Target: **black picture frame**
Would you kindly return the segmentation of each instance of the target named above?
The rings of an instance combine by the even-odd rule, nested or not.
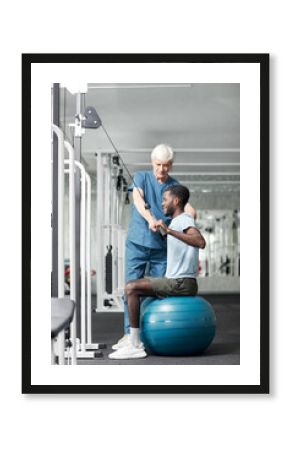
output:
[[[22,54],[22,152],[23,156],[22,161],[22,393],[27,394],[195,394],[269,394],[269,66],[270,54],[228,54]],[[261,265],[260,278],[260,383],[255,385],[130,385],[33,385],[31,381],[31,64],[36,63],[113,63],[121,64],[134,63],[188,63],[192,64],[199,63],[207,64],[224,63],[254,63],[260,65],[260,261]]]

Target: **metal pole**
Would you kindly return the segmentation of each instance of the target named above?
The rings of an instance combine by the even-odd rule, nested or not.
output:
[[[63,218],[64,214],[64,136],[62,130],[58,127],[52,123],[52,130],[56,135],[58,139],[58,298],[64,298],[64,220]],[[59,364],[64,364],[64,333],[60,333],[58,341],[59,347]]]
[[[102,168],[103,172],[103,200],[105,205],[107,206],[104,211],[103,217],[105,226],[104,231],[104,236],[102,248],[106,252],[107,247],[109,247],[112,243],[112,231],[109,225],[113,223],[111,217],[112,217],[111,212],[111,175],[110,171],[111,169],[110,160],[109,156],[103,156],[102,159],[103,164]],[[103,277],[104,280],[104,274]]]
[[[69,154],[69,238],[70,246],[69,244],[70,252],[70,299],[76,303],[76,244],[75,221],[75,171],[74,154],[74,150],[70,143],[64,140],[64,145],[67,150]],[[76,356],[76,309],[75,307],[73,319],[70,328],[71,332],[72,350],[72,363],[75,364],[77,363]]]
[[[97,199],[96,220],[97,242],[97,306],[99,310],[102,310],[103,303],[103,295],[104,291],[103,284],[103,272],[104,268],[103,253],[102,225],[102,216],[104,211],[103,208],[103,173],[102,154],[103,153],[99,152],[97,158]]]
[[[51,297],[58,297],[58,255],[57,251],[58,247],[58,138],[53,132],[52,159],[52,263],[51,286]],[[60,120],[60,87],[59,83],[54,83],[52,90],[52,123],[57,126],[59,126]]]
[[[82,164],[77,161],[75,163],[80,170],[81,174],[81,206],[80,241],[80,257],[81,279],[81,303],[80,307],[81,311],[81,349],[84,353],[86,349],[85,345],[86,343],[86,243],[86,183],[85,170]]]
[[[76,217],[75,221],[76,239],[76,309],[77,334],[80,338],[80,326],[81,328],[80,319],[81,314],[80,310],[81,296],[80,259],[80,214],[81,192],[80,174],[77,170],[75,178],[76,178],[75,189],[75,204],[76,202],[75,211]],[[74,142],[73,144],[75,156],[75,161],[81,161],[82,137],[82,133],[77,133],[81,130],[75,128]],[[78,93],[76,96],[76,115],[81,114],[81,98],[82,94]]]
[[[110,226],[111,232],[112,258],[112,274],[111,278],[112,282],[112,291],[113,297],[115,300],[116,288],[116,235],[117,231],[116,222],[116,197],[117,199],[116,190],[117,168],[113,166],[108,172],[108,181],[111,187],[109,202],[110,206],[110,220],[106,223]]]
[[[87,197],[86,220],[86,261],[87,283],[87,343],[90,344],[92,343],[92,327],[91,312],[92,314],[91,307],[91,180],[90,176],[86,173],[85,178],[86,176],[87,188]]]
[[[62,130],[56,126],[57,125],[52,124],[52,128],[53,132],[57,135],[59,144],[58,153],[58,297],[63,299],[64,295],[64,233],[63,207],[64,201],[63,202],[64,197],[64,136]]]

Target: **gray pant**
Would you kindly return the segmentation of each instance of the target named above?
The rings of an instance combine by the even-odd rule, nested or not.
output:
[[[145,278],[151,281],[152,287],[155,292],[156,296],[162,298],[171,296],[195,296],[198,291],[198,287],[197,282],[195,278],[179,278],[175,279],[171,278],[161,278],[147,277]]]

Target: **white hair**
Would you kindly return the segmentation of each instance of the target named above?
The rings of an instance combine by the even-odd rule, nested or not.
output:
[[[151,160],[169,161],[173,161],[174,155],[173,149],[168,145],[166,144],[159,144],[152,150],[151,155]]]

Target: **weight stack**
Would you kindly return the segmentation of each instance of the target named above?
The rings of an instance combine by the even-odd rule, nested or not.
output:
[[[108,294],[112,294],[112,266],[113,262],[112,253],[112,246],[110,245],[111,246],[107,246],[108,251],[105,258],[105,285],[106,291]]]

